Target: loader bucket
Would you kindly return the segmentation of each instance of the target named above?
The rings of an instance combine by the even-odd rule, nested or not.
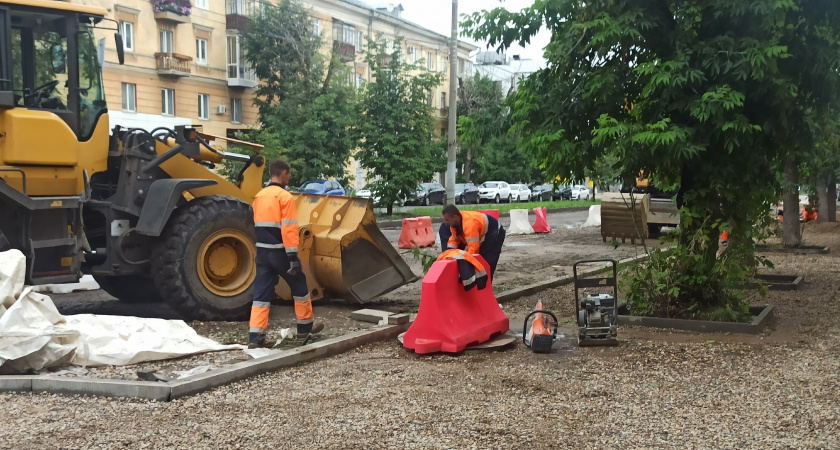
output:
[[[354,300],[360,303],[368,302],[379,296],[418,279],[377,226],[369,199],[309,194],[295,194],[296,209],[300,233],[299,254],[312,300],[326,297]],[[275,290],[280,298],[291,299],[291,291],[281,278]]]

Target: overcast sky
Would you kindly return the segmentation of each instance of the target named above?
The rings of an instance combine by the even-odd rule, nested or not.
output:
[[[407,0],[397,1],[391,0],[391,3],[401,3],[404,9],[402,17],[437,32],[449,36],[451,29],[451,0]],[[502,7],[512,11],[518,11],[533,4],[533,0],[458,0],[458,15],[465,14]],[[533,38],[530,45],[524,49],[517,47],[507,51],[508,56],[519,54],[524,58],[530,58],[538,60],[542,60],[543,49],[550,39],[549,34],[544,28]],[[485,49],[486,43],[474,41],[465,37],[461,37],[462,40],[471,42],[479,46],[481,50]],[[368,2],[381,4],[387,1],[367,0]]]

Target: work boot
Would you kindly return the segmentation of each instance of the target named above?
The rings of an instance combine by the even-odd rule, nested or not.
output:
[[[323,323],[317,322],[312,324],[312,326],[308,332],[304,332],[298,331],[294,341],[302,345],[308,342],[311,336],[318,333],[324,329]]]
[[[266,339],[266,335],[262,333],[259,334],[255,333],[251,333],[249,336],[249,340],[248,349],[263,348],[272,348],[276,342],[272,340],[270,341]]]

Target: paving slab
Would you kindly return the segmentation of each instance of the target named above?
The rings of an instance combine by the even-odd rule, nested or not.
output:
[[[379,310],[371,309],[363,309],[354,311],[350,315],[351,319],[379,324],[383,320],[387,320],[389,316],[393,315],[393,313],[388,311]]]

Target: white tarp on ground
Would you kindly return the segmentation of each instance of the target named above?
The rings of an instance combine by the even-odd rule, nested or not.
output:
[[[0,253],[0,373],[17,373],[56,366],[67,363],[92,366],[101,365],[125,365],[148,361],[166,359],[205,352],[244,348],[239,345],[223,345],[199,335],[183,321],[116,316],[82,315],[62,316],[48,296],[34,292],[31,287],[24,287],[25,271],[25,256],[16,249]]]
[[[586,221],[581,227],[590,227],[601,226],[601,205],[592,205],[589,209],[589,215]]]
[[[510,216],[510,225],[505,234],[513,235],[524,234],[534,234],[534,230],[530,224],[528,216],[528,210],[524,209],[514,209],[509,212]]]

